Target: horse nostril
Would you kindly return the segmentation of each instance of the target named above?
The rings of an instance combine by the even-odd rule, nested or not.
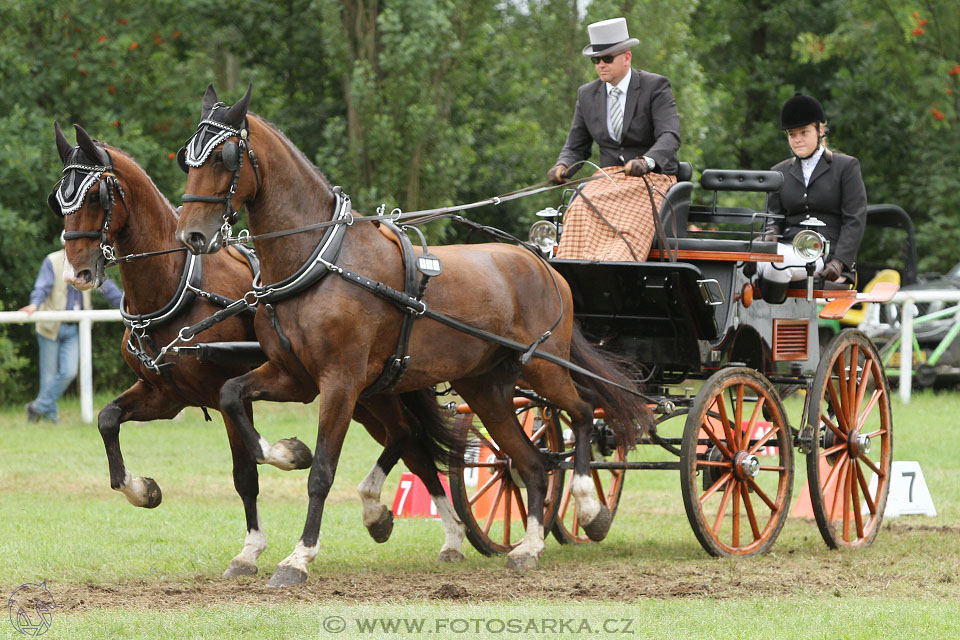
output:
[[[187,239],[187,244],[191,251],[196,254],[202,253],[207,244],[206,239],[204,234],[200,232],[191,232]]]
[[[90,270],[85,269],[80,271],[76,275],[77,281],[88,284],[93,282],[93,276]]]

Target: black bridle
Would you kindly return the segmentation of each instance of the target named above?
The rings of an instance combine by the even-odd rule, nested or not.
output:
[[[190,167],[200,167],[209,159],[214,148],[222,143],[219,157],[227,170],[233,173],[227,194],[223,196],[184,193],[181,199],[183,203],[198,202],[225,205],[222,217],[223,223],[220,232],[222,242],[225,247],[233,226],[237,222],[239,211],[233,208],[233,198],[236,192],[245,155],[249,156],[254,173],[258,192],[260,188],[259,166],[256,155],[249,143],[249,126],[245,117],[241,128],[237,129],[225,123],[219,122],[212,118],[217,109],[225,107],[224,103],[217,103],[213,107],[207,117],[201,121],[195,133],[187,139],[178,152],[177,157],[178,164],[185,173],[189,172]]]

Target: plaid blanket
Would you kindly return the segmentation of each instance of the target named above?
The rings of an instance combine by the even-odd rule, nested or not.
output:
[[[582,193],[602,215],[606,222],[591,209],[581,196],[577,196],[563,216],[563,228],[556,258],[608,261],[645,261],[648,255],[655,233],[653,210],[644,178],[631,177],[622,173],[603,178],[586,183],[582,188]],[[664,193],[677,181],[675,176],[651,173],[645,176],[654,187],[654,203],[658,212]],[[623,167],[606,167],[603,171],[610,173]]]

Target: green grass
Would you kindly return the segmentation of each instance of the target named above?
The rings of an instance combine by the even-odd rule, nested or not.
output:
[[[541,579],[570,574],[570,582],[589,582],[592,575],[630,567],[637,577],[637,590],[628,582],[605,603],[585,602],[569,592],[515,600],[509,591],[468,604],[446,603],[400,593],[390,603],[350,603],[335,597],[300,602],[288,599],[269,606],[236,602],[195,602],[171,610],[136,607],[56,613],[49,638],[274,638],[333,637],[320,626],[327,616],[340,615],[349,625],[338,637],[518,637],[524,634],[444,631],[419,635],[359,633],[357,618],[425,618],[430,628],[440,619],[573,618],[600,624],[607,616],[633,619],[635,634],[599,634],[603,637],[713,637],[742,636],[831,638],[960,637],[960,501],[956,496],[960,471],[960,395],[920,393],[906,406],[894,398],[894,459],[920,461],[939,515],[935,518],[913,516],[887,521],[872,548],[851,554],[827,551],[814,524],[791,518],[769,555],[743,560],[712,560],[700,549],[686,521],[676,472],[631,472],[611,534],[601,545],[561,547],[551,540],[541,560]],[[230,454],[220,418],[205,424],[198,409],[189,409],[183,419],[122,427],[121,444],[130,472],[155,478],[164,491],[163,505],[153,510],[136,509],[110,489],[104,451],[95,425],[82,425],[76,401],[62,405],[60,425],[24,423],[21,407],[0,409],[0,596],[5,597],[22,583],[47,581],[56,596],[57,585],[118,585],[135,590],[137,584],[214,582],[243,543],[244,527],[241,506],[232,486]],[[318,584],[328,576],[358,575],[358,581],[399,574],[440,575],[447,582],[480,572],[502,579],[502,559],[486,558],[467,547],[466,561],[451,568],[434,560],[442,539],[439,522],[399,519],[389,543],[374,545],[362,526],[355,488],[381,452],[359,426],[348,434],[333,490],[325,507],[320,554],[311,566],[309,582]],[[300,534],[306,509],[306,472],[261,468],[260,506],[268,544],[256,585],[289,553]],[[317,413],[314,406],[257,404],[258,429],[271,441],[295,435],[312,446],[315,441]],[[704,583],[704,574],[723,588],[721,598],[683,586]],[[399,469],[387,480],[382,499],[389,504],[399,483]],[[803,479],[803,456],[797,456],[796,499]],[[0,638],[21,636],[0,619]],[[753,580],[767,596],[750,595]],[[634,455],[654,459],[654,453],[646,449]],[[570,633],[529,637],[579,637]],[[111,398],[97,397],[98,408]]]

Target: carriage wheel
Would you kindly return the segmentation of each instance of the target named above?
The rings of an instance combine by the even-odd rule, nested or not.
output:
[[[822,536],[831,549],[869,546],[879,530],[889,489],[892,460],[892,419],[889,388],[877,349],[865,335],[851,328],[842,332],[830,343],[819,365],[809,400],[808,420],[813,430],[812,446],[807,458],[808,482],[813,510]]]
[[[463,461],[451,465],[449,477],[452,500],[459,516],[466,528],[466,535],[474,547],[485,556],[508,552],[519,544],[526,532],[527,520],[527,498],[525,488],[509,457],[499,449],[471,413],[464,413],[457,416],[457,428],[464,433],[466,444]],[[557,452],[563,451],[562,435],[555,420],[543,418],[543,408],[526,406],[518,409],[517,416],[525,432],[537,448]],[[561,470],[548,467],[543,523],[545,532],[550,530],[556,515],[563,477]]]
[[[687,516],[697,538],[706,551],[715,556],[745,556],[764,552],[769,549],[784,525],[789,509],[794,471],[792,437],[782,404],[770,382],[753,369],[738,367],[722,369],[709,378],[693,401],[685,424],[680,462],[682,492]]]
[[[585,544],[593,542],[584,532],[579,523],[576,504],[570,491],[573,469],[565,469],[559,508],[552,532],[557,541],[562,544]],[[609,509],[611,520],[615,515],[623,488],[624,469],[590,469],[597,497]],[[601,425],[591,444],[591,461],[612,462],[622,462],[626,460],[626,450],[622,444],[615,443],[612,432],[605,425]],[[576,444],[569,417],[566,413],[548,411],[547,417],[559,422],[562,428],[565,450],[572,450]],[[573,461],[572,456],[566,460]]]

